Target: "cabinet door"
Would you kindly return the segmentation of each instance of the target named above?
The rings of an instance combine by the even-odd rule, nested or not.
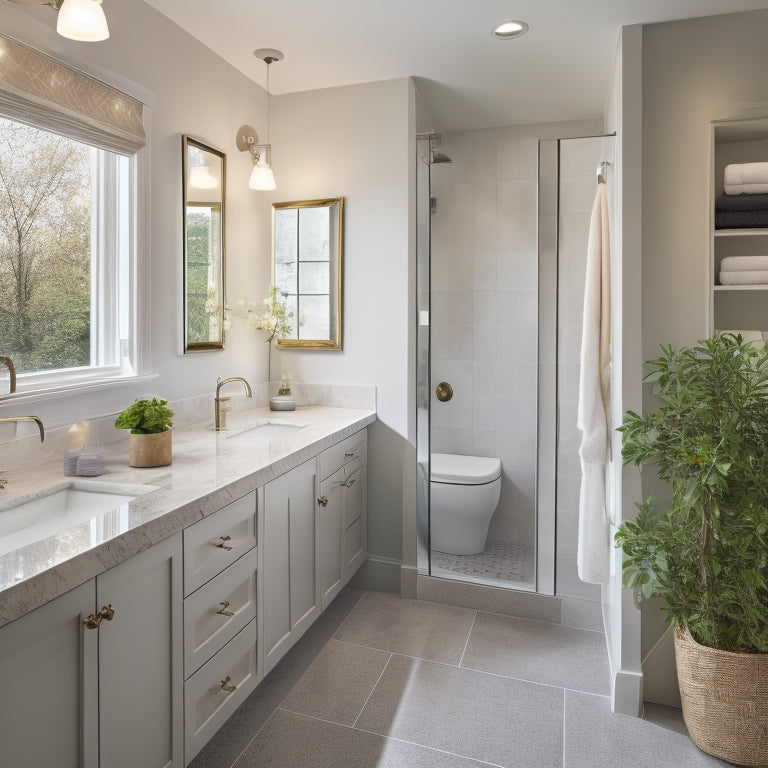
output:
[[[183,684],[182,605],[182,534],[176,534],[97,577],[97,607],[111,604],[115,611],[112,621],[102,621],[99,631],[99,701],[100,765],[106,768],[158,768],[183,766],[183,723],[182,706]]]
[[[316,458],[312,459],[266,485],[264,489],[263,535],[260,539],[260,591],[263,596],[263,631],[260,638],[263,648],[264,674],[268,673],[320,613],[317,546],[317,497],[319,488]]]
[[[318,525],[321,602],[323,611],[342,588],[344,582],[343,513],[344,469],[341,469],[321,483],[320,497],[318,513]]]
[[[342,488],[342,502],[344,533],[344,579],[342,583],[346,584],[364,561],[367,555],[367,525],[366,502],[366,468],[364,465],[353,473]]]
[[[92,580],[0,629],[0,764],[17,768],[39,768],[44,765],[62,768],[95,768],[97,758],[97,681],[96,658],[98,631],[85,630],[82,620],[93,611],[96,584]]]

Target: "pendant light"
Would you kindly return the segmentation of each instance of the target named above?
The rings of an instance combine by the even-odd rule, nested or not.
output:
[[[109,37],[109,31],[105,15],[101,6],[102,0],[9,0],[15,3],[25,5],[47,5],[58,11],[57,32],[61,36],[78,41],[93,42],[105,40]]]

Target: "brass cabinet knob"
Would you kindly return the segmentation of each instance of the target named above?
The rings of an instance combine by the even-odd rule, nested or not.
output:
[[[323,507],[326,507],[328,503],[328,498],[324,496],[322,497],[317,499],[318,503]]]
[[[102,617],[101,614],[89,614],[83,621],[84,626],[88,629],[97,629],[100,625],[102,621]]]
[[[223,607],[217,611],[216,610],[216,614],[221,615],[226,617],[230,617],[235,615],[233,611],[227,610],[230,605],[230,601],[225,600],[218,603]]]
[[[225,677],[225,679],[220,681],[220,687],[214,692],[217,693],[223,691],[227,693],[233,692],[237,690],[237,685],[230,685],[231,678],[229,675]]]
[[[438,400],[442,402],[450,401],[453,396],[453,389],[451,385],[447,382],[440,382],[436,388],[436,395]]]
[[[99,614],[101,618],[108,621],[112,620],[115,614],[115,610],[110,603],[105,606],[103,606]]]
[[[219,537],[220,543],[213,545],[219,548],[223,549],[225,550],[230,551],[234,548],[230,545],[227,545],[226,542],[230,541],[231,537],[228,535]]]

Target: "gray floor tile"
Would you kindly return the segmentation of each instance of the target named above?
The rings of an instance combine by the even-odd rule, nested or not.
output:
[[[291,712],[278,710],[240,759],[235,768],[489,768],[485,764],[346,727],[311,719]]]
[[[473,610],[405,599],[392,595],[368,592],[336,634],[337,639],[395,653],[454,664],[459,663],[475,614]]]
[[[357,722],[358,728],[509,768],[557,768],[562,765],[562,730],[563,692],[558,689],[440,664],[394,655]]]
[[[564,742],[565,768],[625,768],[674,766],[674,768],[711,768],[730,765],[700,751],[688,737],[640,718],[611,714],[609,699],[572,691],[565,691]]]
[[[294,647],[265,678],[254,691],[191,762],[188,768],[229,768],[309,667],[313,660],[363,596],[364,592],[346,587],[331,603]]]
[[[381,651],[331,640],[325,647],[282,703],[280,708],[340,724],[352,726],[357,718],[391,656],[389,652]]]
[[[642,718],[647,721],[663,728],[688,736],[688,731],[682,716],[682,709],[648,702],[645,701]]]
[[[547,623],[478,612],[462,662],[462,666],[540,683],[593,693],[609,695],[610,691],[609,671],[605,638],[603,634]]]

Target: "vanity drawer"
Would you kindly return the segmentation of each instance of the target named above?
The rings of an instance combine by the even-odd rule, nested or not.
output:
[[[348,475],[365,462],[365,456],[367,440],[367,430],[364,429],[322,452],[320,456],[321,481],[333,474],[343,466],[348,465]]]
[[[255,523],[256,503],[256,493],[253,491],[184,530],[184,592],[185,598],[256,545]]]
[[[254,548],[225,570],[184,600],[184,675],[186,679],[219,650],[256,616],[256,587],[257,549]]]
[[[187,765],[253,690],[257,683],[256,622],[254,619],[220,651],[184,683],[185,761]]]

